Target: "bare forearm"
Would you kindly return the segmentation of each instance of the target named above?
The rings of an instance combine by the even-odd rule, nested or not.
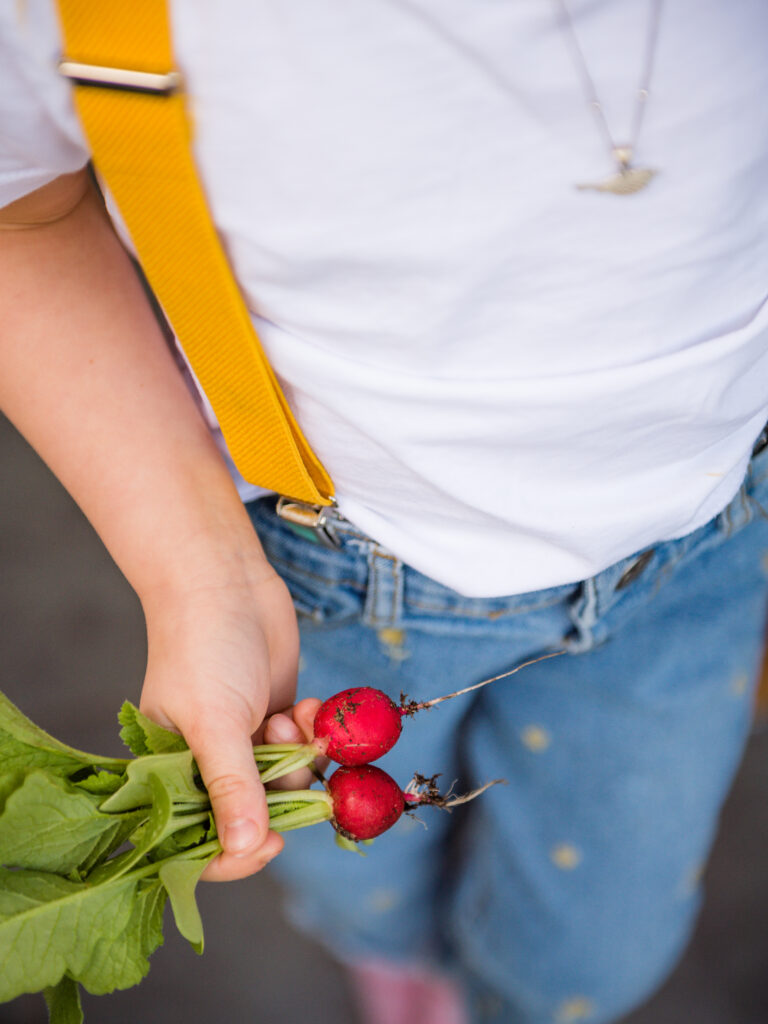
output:
[[[210,793],[225,854],[208,868],[209,877],[225,879],[251,874],[277,852],[283,841],[269,833],[266,805],[253,758],[251,738],[268,711],[286,707],[294,698],[298,655],[297,624],[287,589],[266,561],[226,467],[176,367],[142,289],[93,188],[72,208],[79,195],[67,180],[15,209],[0,209],[0,405],[47,462],[90,519],[112,555],[141,598],[147,622],[148,662],[142,695],[142,709],[163,724],[179,729],[188,741]],[[23,226],[31,208],[31,226]]]
[[[194,566],[219,557],[226,565],[226,551],[217,551],[217,538],[224,539],[230,552],[240,543],[255,557],[257,544],[227,471],[170,354],[130,262],[103,211],[99,196],[91,189],[69,214],[29,229],[0,231],[0,404],[80,504],[127,578],[141,595],[186,577]]]

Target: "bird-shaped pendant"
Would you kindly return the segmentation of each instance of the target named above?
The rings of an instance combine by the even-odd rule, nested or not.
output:
[[[576,188],[580,190],[592,190],[600,192],[607,192],[618,195],[628,195],[636,193],[646,187],[657,173],[656,169],[646,168],[629,168],[621,170],[600,182],[577,184]]]
[[[580,190],[592,190],[600,192],[607,192],[618,195],[628,195],[633,194],[645,188],[657,173],[655,169],[631,166],[633,147],[628,144],[613,147],[612,154],[618,168],[617,172],[600,182],[577,184],[576,188]]]

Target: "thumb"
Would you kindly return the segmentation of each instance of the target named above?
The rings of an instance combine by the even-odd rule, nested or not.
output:
[[[269,833],[269,822],[264,790],[254,760],[250,732],[241,725],[237,727],[216,715],[197,736],[188,740],[210,798],[219,839],[224,851],[206,871],[204,878],[222,880],[243,877],[263,867],[282,847],[282,841],[275,835]]]

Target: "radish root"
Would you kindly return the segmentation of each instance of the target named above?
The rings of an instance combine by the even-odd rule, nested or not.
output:
[[[498,784],[506,784],[506,779],[497,779],[486,783],[480,787],[462,795],[452,795],[455,781],[446,794],[441,794],[437,784],[438,775],[428,777],[416,773],[403,792],[406,803],[409,807],[424,805],[436,806],[449,811],[454,807],[464,804],[474,799],[491,787]]]
[[[415,714],[419,710],[428,709],[445,701],[483,687],[489,684],[511,676],[525,668],[545,660],[565,654],[565,649],[546,654],[525,662],[508,671],[446,695],[441,696],[425,702],[420,702],[413,700],[408,700],[406,694],[401,693],[401,714],[408,716]]]

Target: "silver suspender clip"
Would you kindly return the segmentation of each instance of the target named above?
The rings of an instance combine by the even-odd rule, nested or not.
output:
[[[77,85],[107,88],[165,96],[173,94],[182,88],[182,77],[179,72],[156,73],[82,63],[63,59],[58,66],[59,73],[73,81]]]
[[[278,500],[276,506],[276,514],[282,519],[299,535],[313,542],[327,547],[336,549],[340,547],[340,542],[335,532],[333,524],[336,517],[335,503],[329,506],[312,505],[281,496]]]

